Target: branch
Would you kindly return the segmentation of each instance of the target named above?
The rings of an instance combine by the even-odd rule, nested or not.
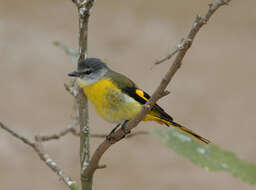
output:
[[[139,132],[132,133],[126,136],[125,138],[129,138],[139,135],[145,135],[149,133],[146,131],[137,131]],[[105,138],[110,134],[92,134],[89,136],[96,138]]]
[[[164,91],[176,72],[180,68],[183,59],[186,53],[191,46],[196,35],[202,26],[205,25],[217,9],[231,1],[232,0],[215,0],[215,2],[209,5],[208,12],[202,17],[197,16],[188,35],[178,46],[180,48],[178,53],[173,63],[168,71],[165,75],[160,84],[150,99],[143,107],[139,114],[137,114],[135,118],[127,123],[125,129],[129,131],[138,125],[139,122],[149,113],[153,106],[159,99],[164,93]],[[86,171],[86,177],[91,180],[94,173],[102,156],[109,147],[113,144],[117,142],[122,139],[125,134],[123,130],[119,129],[111,136],[111,141],[107,140],[103,141],[99,146],[93,155],[90,163]]]
[[[49,135],[43,135],[45,136],[39,135],[36,136],[36,140],[41,142],[46,141],[55,140],[59,139],[69,133],[71,133],[77,136],[80,136],[75,129],[75,127],[76,127],[78,123],[77,120],[73,120],[71,124],[69,124],[67,128],[63,130],[58,133]]]
[[[156,61],[154,64],[155,65],[161,64],[163,62],[169,59],[175,55],[177,53],[178,53],[181,48],[182,47],[176,46],[173,51],[166,56],[162,58],[161,59]]]
[[[13,130],[9,128],[1,122],[0,123],[0,127],[9,133],[16,138],[20,140],[24,143],[32,148],[37,154],[40,158],[51,170],[55,172],[66,185],[72,190],[79,190],[79,188],[76,183],[77,182],[73,181],[70,177],[67,177],[62,169],[58,167],[56,163],[51,159],[49,155],[44,152],[42,148],[41,143],[40,141],[34,142],[19,134]]]
[[[76,60],[77,59],[79,55],[77,51],[78,50],[72,50],[74,49],[70,48],[64,44],[59,41],[54,41],[53,44],[54,45],[57,47],[61,48],[62,49],[63,49],[66,54],[71,56],[73,60]]]
[[[78,95],[75,99],[78,106],[78,114],[80,129],[80,153],[81,175],[81,180],[82,190],[92,190],[92,178],[88,179],[85,174],[85,169],[86,171],[88,164],[89,166],[90,152],[90,133],[88,113],[88,100],[86,96],[84,95],[83,90],[79,88],[78,91]],[[87,55],[88,35],[88,24],[90,15],[90,11],[93,6],[94,2],[94,0],[72,0],[76,5],[78,10],[79,16],[79,57],[78,62],[80,62],[85,59]]]
[[[80,137],[80,133],[74,128],[77,126],[78,123],[75,119],[66,129],[62,130],[59,132],[54,134],[48,135],[39,135],[35,136],[36,141],[45,142],[43,141],[57,140],[63,137],[69,133],[71,133],[76,136]],[[125,137],[126,139],[139,135],[145,135],[149,133],[146,131],[140,131],[133,133],[129,134]],[[95,138],[105,138],[109,135],[107,134],[100,134],[94,133],[96,134],[90,134],[90,137]],[[23,140],[28,140],[26,139],[25,139]]]
[[[166,61],[173,57],[173,56],[181,50],[183,49],[182,42],[180,43],[182,44],[179,44],[166,56],[156,61],[154,64],[155,65],[161,64],[161,63]],[[213,9],[212,8],[213,12],[212,11],[208,11],[204,18],[200,18],[205,20],[203,21],[207,22],[211,16],[218,8],[217,6],[217,9]],[[228,3],[232,0],[216,0],[215,4],[215,6],[217,2],[220,6],[224,5],[228,5]],[[213,6],[212,2],[210,5],[209,3],[209,7]],[[183,38],[182,41],[184,40]],[[205,24],[207,23],[205,23],[203,23]]]

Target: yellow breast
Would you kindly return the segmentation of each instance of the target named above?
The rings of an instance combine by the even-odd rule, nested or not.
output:
[[[78,82],[79,86],[83,89],[84,93],[87,95],[88,99],[92,102],[95,107],[98,114],[106,120],[112,122],[117,123],[121,122],[125,120],[130,120],[141,110],[142,106],[142,105],[132,98],[122,92],[116,86],[111,80],[112,79],[104,79],[94,83],[90,85],[85,84],[83,80],[79,78]]]

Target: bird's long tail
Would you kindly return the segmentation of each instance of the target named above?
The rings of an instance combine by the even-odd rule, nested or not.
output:
[[[156,104],[153,108],[152,111],[148,114],[152,117],[148,117],[151,118],[147,120],[154,120],[160,123],[164,124],[168,126],[172,126],[176,128],[193,137],[201,142],[206,143],[204,144],[209,144],[210,142],[209,140],[197,134],[191,130],[173,121],[173,118],[164,111],[161,107]]]
[[[209,144],[210,142],[209,140],[199,135],[187,128],[173,121],[169,122],[171,121],[164,121],[165,124],[169,126],[171,125],[172,126],[180,130],[193,137],[206,144]]]

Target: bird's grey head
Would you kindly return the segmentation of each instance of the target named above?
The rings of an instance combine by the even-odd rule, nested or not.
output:
[[[97,58],[88,58],[78,63],[78,70],[68,74],[68,75],[74,77],[78,77],[83,80],[86,84],[87,85],[91,84],[98,81],[98,80],[102,79],[109,69],[103,61]]]

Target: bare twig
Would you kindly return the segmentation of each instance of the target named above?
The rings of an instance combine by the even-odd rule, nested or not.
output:
[[[166,62],[165,61],[170,59],[171,58],[177,53],[184,48],[182,47],[184,46],[179,45],[183,43],[182,42],[174,48],[168,55],[156,61],[154,64],[155,65],[161,64],[162,62]],[[228,3],[232,0],[216,0],[217,3],[224,5],[228,5]],[[211,13],[207,12],[210,14],[206,14],[204,18],[202,18],[203,20],[207,22],[209,19],[208,20],[209,16],[211,16],[213,12],[209,12]],[[212,2],[211,4],[209,4],[210,9],[212,5],[213,6]],[[183,38],[182,41],[184,40]],[[204,24],[206,24],[205,22]]]
[[[33,142],[27,138],[19,134],[15,131],[11,129],[5,125],[1,122],[0,123],[0,127],[9,133],[13,136],[20,140],[32,148],[38,155],[43,162],[58,175],[63,182],[72,190],[79,190],[79,188],[76,183],[76,182],[66,175],[62,169],[58,167],[56,163],[52,160],[48,154],[43,151],[40,141],[36,142]]]
[[[80,153],[81,175],[81,180],[82,190],[92,190],[92,178],[88,179],[86,176],[85,172],[89,164],[90,156],[90,133],[88,113],[88,100],[81,89],[79,89],[78,92],[78,97],[77,95],[76,100],[78,107],[78,114],[80,129]],[[72,0],[76,5],[78,10],[79,16],[79,57],[78,62],[79,62],[85,59],[87,55],[88,35],[88,25],[90,14],[91,8],[93,7],[94,1],[95,0]]]
[[[202,17],[197,16],[193,24],[192,28],[187,36],[178,46],[180,48],[178,53],[171,67],[162,80],[160,84],[150,99],[143,107],[139,114],[131,121],[127,122],[126,126],[126,130],[129,131],[138,125],[139,122],[144,118],[146,114],[150,112],[151,109],[156,102],[161,96],[174,75],[180,67],[183,59],[187,51],[191,46],[194,39],[196,35],[202,26],[206,24],[210,18],[218,8],[226,4],[232,0],[223,1],[225,0],[215,0],[215,2],[209,6],[208,12]],[[102,156],[109,147],[113,144],[121,140],[124,135],[124,131],[122,129],[118,129],[112,136],[111,141],[107,140],[103,141],[99,146],[93,155],[89,165],[86,171],[86,178],[91,179],[95,171]]]
[[[88,180],[85,176],[85,170],[87,167],[90,160],[90,131],[89,124],[88,105],[88,100],[83,91],[80,87],[78,90],[79,90],[78,96],[75,98],[78,106],[78,119],[80,127],[80,154],[81,174],[81,178],[82,190],[92,190],[92,180]]]
[[[184,49],[184,44],[183,46],[184,39],[181,39],[181,42],[174,48],[172,52],[171,52],[166,56],[158,60],[153,64],[156,65],[157,65],[162,63],[172,58],[175,54]]]
[[[34,143],[32,141],[25,137],[17,133],[13,130],[9,128],[1,122],[0,123],[0,127],[8,132],[15,137],[19,139],[26,144],[32,147],[34,146]]]
[[[73,60],[74,59],[78,58],[79,54],[78,54],[77,50],[72,50],[74,49],[70,48],[64,44],[59,41],[54,41],[53,44],[58,47],[59,47],[64,50],[64,52],[68,55],[72,56]]]
[[[49,135],[36,135],[35,137],[36,141],[44,142],[45,141],[57,140],[63,137],[69,133],[71,133],[76,136],[80,137],[80,133],[76,131],[75,126],[76,128],[77,123],[72,124],[65,129],[57,133]],[[125,137],[126,139],[139,135],[145,135],[149,133],[146,131],[140,131],[133,133],[129,134]],[[95,138],[105,138],[110,134],[92,134],[94,133],[90,134],[90,137]],[[74,120],[73,122],[75,122]]]
[[[75,135],[77,135],[77,133],[75,129],[75,128],[78,124],[77,120],[75,120],[71,122],[66,129],[63,130],[58,133],[49,135],[38,135],[36,136],[36,140],[41,142],[45,141],[56,140],[64,136],[69,133],[71,133]]]
[[[179,46],[178,46],[174,48],[173,51],[166,56],[156,61],[154,64],[155,65],[161,64],[163,62],[169,59],[175,55],[180,49],[179,50]]]
[[[146,131],[137,131],[139,132],[132,133],[126,136],[125,138],[129,138],[139,135],[145,135],[149,133]],[[110,135],[108,134],[92,134],[89,136],[96,138],[106,138],[106,136]]]

